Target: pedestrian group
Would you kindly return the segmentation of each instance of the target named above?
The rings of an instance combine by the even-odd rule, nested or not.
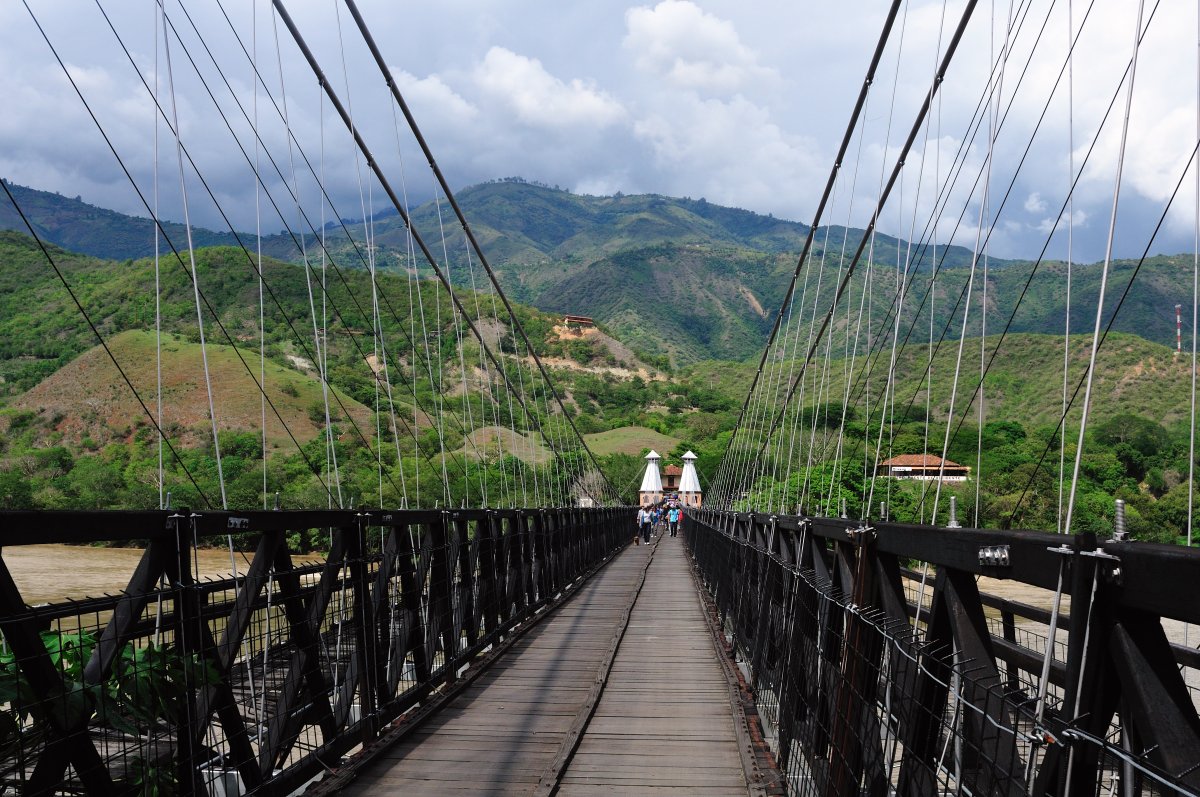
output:
[[[672,538],[677,536],[682,516],[682,510],[678,502],[672,500],[639,509],[636,520],[637,528],[634,540],[636,544],[649,543],[651,539],[656,533],[667,530]]]

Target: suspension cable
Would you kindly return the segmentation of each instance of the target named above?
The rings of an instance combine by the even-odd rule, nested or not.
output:
[[[210,508],[214,505],[195,478],[174,446],[166,436],[158,420],[145,403],[122,366],[85,309],[45,244],[4,180],[0,180],[0,184],[24,225],[63,286],[100,345],[102,347],[150,422],[154,425],[157,432],[205,504]]]
[[[1114,92],[1099,128],[1093,137],[1088,150],[1084,157],[1080,170],[1074,176],[1072,188],[1059,211],[1053,227],[1044,242],[1042,250],[1030,271],[1020,294],[1007,320],[1004,328],[999,335],[999,339],[984,371],[985,378],[994,364],[999,351],[1007,337],[1015,320],[1017,312],[1022,305],[1034,278],[1044,261],[1046,253],[1060,222],[1070,203],[1074,188],[1082,178],[1083,171],[1094,151],[1105,123],[1114,106],[1120,94],[1120,86],[1124,81],[1124,77]],[[931,375],[933,359],[945,340],[950,328],[950,322],[948,321],[935,345],[931,337],[929,354],[924,375],[928,379]],[[1049,109],[1051,100],[1055,92],[1052,90],[1051,94],[1043,108],[1042,114],[1035,129],[1035,134],[1040,127]],[[1014,176],[1000,204],[1001,208],[1005,206],[1015,185],[1016,177]],[[965,295],[965,284],[950,312],[951,317],[955,313],[962,302]],[[918,388],[911,396],[904,414],[907,415],[920,392]],[[1023,165],[1030,151],[1032,144],[1032,139],[1027,145],[1020,164]],[[1075,42],[1077,43],[1087,19],[1086,14],[1083,22],[1076,33]],[[966,418],[960,418],[958,426],[951,438],[955,439]],[[1158,6],[1157,1],[1150,14],[1147,23],[1147,30]],[[928,485],[925,485],[920,501],[923,509]],[[1060,82],[1067,67],[1067,62],[1065,60],[1058,79]],[[934,272],[935,278],[945,261],[944,256]],[[927,297],[931,295],[934,285],[932,281],[926,292]],[[907,334],[901,348],[906,348],[908,340]],[[926,389],[926,399],[928,404],[930,392]],[[931,327],[934,321],[932,311],[930,315]],[[1094,6],[1094,2],[1089,5],[1089,13]],[[908,332],[910,336],[913,328],[911,325]],[[922,308],[926,300],[922,299]],[[928,406],[926,412],[928,424]],[[991,233],[990,229],[988,235],[990,240]],[[980,390],[977,383],[976,391]],[[1026,485],[1026,490],[1032,482]],[[1128,74],[1128,65],[1125,72]]]
[[[213,201],[238,243],[242,251],[245,255],[248,263],[253,271],[257,271],[254,260],[245,244],[241,240],[239,235],[234,228],[225,213],[202,174],[198,169],[197,165],[191,160],[191,157],[185,145],[183,150],[196,173],[200,179],[202,184],[208,192],[210,197]],[[327,362],[326,358],[321,356],[321,350],[325,347],[319,347],[315,358],[312,352],[308,351],[308,347],[304,342],[303,338],[296,329],[290,317],[272,288],[269,281],[265,281],[265,285],[267,292],[271,297],[274,305],[283,317],[302,348],[306,356],[315,361],[323,363]],[[228,341],[229,340],[234,352],[242,362],[243,366],[251,377],[257,384],[257,380],[242,356],[240,351],[234,343],[232,337],[224,327],[214,310],[208,302],[206,297],[204,301],[210,312],[213,316],[215,321]],[[354,419],[353,415],[341,400],[337,393],[333,393],[334,398],[341,410],[348,420],[352,429],[354,430],[359,440],[370,450],[370,444]],[[303,451],[299,443],[290,429],[269,397],[268,396],[267,400],[276,416],[280,421],[292,439],[297,448],[308,463],[311,471],[315,474],[318,472],[315,466]],[[104,16],[110,27],[131,63],[136,67],[131,55],[125,47],[124,43],[112,24],[107,15],[102,7],[100,7],[101,12]],[[265,192],[280,218],[284,219],[282,212],[268,189]],[[284,220],[285,228],[290,235],[298,248],[302,248],[302,244],[295,234],[287,224],[286,220]],[[334,307],[335,317],[339,318],[348,330],[352,328],[338,309],[335,302]],[[327,372],[327,366],[323,366],[322,373],[322,378],[323,390],[328,396],[328,384],[326,376]],[[210,97],[216,105],[215,97],[212,92],[207,83],[201,75],[200,79],[208,91]],[[337,272],[341,276],[349,295],[354,298],[352,290],[339,269]],[[351,336],[352,343],[359,351],[360,356],[365,360],[366,356],[359,346],[358,342]],[[332,497],[332,490],[324,480],[318,477],[327,493]],[[232,134],[232,129],[229,124],[228,120],[218,105],[217,106],[218,110]],[[334,459],[334,471],[333,475],[337,477],[336,456],[336,450],[332,450],[331,455]],[[249,157],[245,151],[237,140],[236,136],[233,137],[241,150],[244,157],[249,162]],[[332,438],[328,435],[329,421],[328,416],[326,425],[327,429],[328,445],[332,449]],[[178,40],[183,44],[168,16],[167,22],[175,33]],[[184,51],[191,61],[190,53],[184,44],[183,47]],[[340,493],[340,479],[337,484],[339,496],[339,505],[341,504]],[[265,391],[264,385],[257,385],[260,391]],[[160,114],[165,118],[165,112],[160,108]],[[328,250],[322,245],[322,250],[323,254]],[[113,149],[114,154],[120,161],[120,157]],[[276,165],[276,172],[282,174]],[[180,257],[176,251],[176,253],[177,260]],[[193,67],[195,68],[195,62],[192,60]],[[210,59],[212,56],[211,51],[209,51]],[[170,127],[170,123],[167,119],[168,127]],[[326,300],[323,297],[323,306]],[[187,14],[186,9],[183,9],[185,14]],[[162,234],[166,237],[165,230]],[[327,299],[327,289],[325,292]],[[198,68],[196,73],[199,75]],[[221,77],[224,79],[223,72]],[[322,282],[324,288],[324,280]],[[361,304],[359,308],[361,312]],[[220,70],[218,65],[218,72]],[[228,80],[226,84],[228,87]],[[310,229],[312,227],[310,222]],[[203,298],[203,291],[201,295]],[[141,74],[139,69],[139,75]],[[241,107],[239,102],[239,108]],[[245,113],[243,108],[243,114]],[[181,260],[181,266],[183,265]]]
[[[227,510],[228,506],[211,378],[208,362],[206,340],[190,215],[184,167],[181,132],[179,127],[177,106],[169,41],[164,29],[164,53],[166,61],[173,122],[173,133],[175,139],[180,187],[189,260],[191,270],[202,362],[206,388],[212,436],[220,490],[222,508]],[[163,0],[158,0],[159,6],[163,6]]]
[[[391,72],[364,20],[354,0],[344,0],[379,68],[396,103],[405,117],[416,141],[420,146],[430,168],[460,223],[478,258],[480,264],[487,274],[512,321],[543,378],[546,388],[553,396],[563,417],[568,423],[580,445],[587,453],[594,467],[610,491],[612,487],[574,423],[543,364],[527,335],[524,328],[502,288],[497,277],[473,232],[452,191],[403,97]],[[285,16],[282,0],[272,0]],[[293,25],[288,22],[295,36],[299,36]],[[481,345],[487,345],[481,337]],[[471,323],[473,331],[478,332]]]
[[[901,4],[901,0],[893,0],[886,17],[859,93],[849,119],[819,202],[791,279],[791,284],[784,294],[784,303],[776,317],[770,334],[733,431],[727,451],[731,452],[742,428],[742,423],[773,343],[783,319],[787,304],[794,291],[796,281],[811,249],[814,238],[840,171],[843,159],[856,129],[869,92]]]
[[[165,508],[165,496],[164,441],[162,432],[163,414],[161,278],[160,261],[161,239],[157,229],[152,227],[154,242],[155,329],[156,397],[156,426],[158,430],[157,450],[158,460],[158,481],[159,509]],[[152,116],[154,125],[153,164],[153,217],[157,219],[159,215],[159,120],[156,111]],[[154,12],[154,68],[155,82],[153,94],[157,107],[159,90],[159,47],[158,36],[161,25],[162,8],[155,3]]]
[[[452,303],[456,306],[475,336],[486,349],[498,369],[499,364],[475,323],[467,316],[459,298],[450,287],[447,277],[423,239],[412,227],[411,219],[389,183],[360,133],[353,125],[345,108],[329,83],[302,35],[280,0],[273,0],[273,4],[317,78],[326,95],[351,134],[393,205],[411,231],[413,240],[421,250],[424,257],[447,290]],[[540,429],[541,425],[526,403],[522,400],[522,406],[533,424]],[[508,304],[515,325],[524,336],[524,331]],[[497,285],[497,291],[507,306],[507,299]],[[551,441],[550,444],[555,455],[561,456]]]
[[[886,186],[880,197],[855,254],[836,291],[829,309],[823,318],[817,335],[806,356],[802,372],[806,371],[821,339],[828,328],[836,308],[850,281],[866,247],[870,233],[874,228],[922,125],[925,117],[940,87],[978,1],[968,0],[957,27],[933,82],[926,94],[910,132],[899,154]],[[798,383],[793,381],[786,396],[785,404],[790,401]],[[779,423],[777,418],[773,425]]]
[[[341,486],[336,450],[332,436],[332,414],[329,406],[328,359],[327,332],[328,324],[324,321],[328,305],[332,305],[335,317],[349,330],[353,328],[329,293],[325,276],[327,264],[332,265],[347,294],[360,314],[366,319],[366,312],[342,270],[338,267],[329,250],[325,238],[326,227],[324,223],[325,204],[321,204],[322,218],[319,229],[321,259],[322,321],[318,324],[311,295],[311,281],[306,275],[306,281],[310,294],[310,312],[313,316],[315,356],[307,350],[307,346],[276,298],[268,281],[267,288],[276,306],[286,319],[308,357],[319,364],[322,381],[322,392],[325,405],[326,458],[331,470],[330,477],[334,482],[338,495],[338,504],[342,505]],[[301,147],[300,153],[310,171],[319,183],[321,196],[328,201],[339,219],[340,226],[363,265],[369,269],[370,264],[350,232],[345,222],[333,206],[332,201],[324,187],[323,145],[320,171],[314,168]],[[294,163],[291,168],[292,179],[290,184],[268,149],[267,156],[284,186],[290,193],[300,216],[314,237],[318,237],[318,229],[307,216],[299,202]],[[243,116],[250,122],[245,110],[204,38],[186,8],[181,2],[180,6],[202,45]],[[303,257],[306,270],[309,268],[304,235],[298,236],[287,221],[281,209],[269,189],[260,179],[260,184],[282,222],[286,231]],[[202,83],[246,160],[250,162],[249,157],[240,143],[229,121],[204,77],[200,73],[186,46],[176,30],[176,35]],[[276,103],[275,107],[288,131],[289,153],[289,162],[291,162],[292,143],[299,145],[291,131],[286,105],[286,86],[283,79],[282,64],[279,60],[281,87],[284,97],[285,107],[281,109]],[[340,397],[334,392],[334,398],[341,410],[347,417],[359,440],[370,450],[370,445]],[[351,343],[357,349],[360,359],[369,364],[368,356],[355,338],[351,335]],[[384,295],[385,303],[394,319],[403,331],[402,325],[396,312]],[[267,91],[267,96],[272,96],[258,72],[258,81]],[[243,52],[253,65],[253,59],[242,44]],[[421,453],[429,460],[429,452],[421,448]],[[226,19],[237,36],[236,30],[226,14]],[[230,223],[230,229],[237,239],[237,234]],[[276,30],[276,48],[278,53],[278,35]],[[465,467],[459,459],[459,467]],[[389,476],[392,486],[396,486]],[[114,30],[120,42],[120,37]],[[239,45],[241,40],[238,35]]]
[[[1200,312],[1200,166],[1195,170],[1195,187],[1196,195],[1193,264],[1192,319],[1192,342],[1190,376],[1189,447],[1187,511],[1187,545],[1191,548],[1193,541],[1194,504],[1195,485],[1197,382],[1197,329]],[[1196,136],[1200,141],[1200,12],[1198,12],[1197,23],[1197,81]],[[1190,623],[1185,629],[1190,629]]]
[[[84,96],[67,69],[56,49],[34,16],[34,21],[51,51],[92,119],[144,208],[152,213],[151,206],[126,166],[124,161],[91,108],[90,104]],[[255,384],[260,392],[265,392],[265,387],[259,383],[252,370],[237,346],[232,336],[221,321],[219,316],[203,291],[199,290],[200,297],[223,336],[229,343],[232,351],[236,355],[247,374]],[[180,267],[191,283],[196,287],[191,273],[184,262],[180,253],[171,240],[161,222],[152,216],[152,220],[163,239],[168,245]],[[268,396],[267,401],[273,412],[314,474],[318,473],[315,466],[304,452],[302,447],[294,435],[272,400]],[[182,150],[206,191],[215,204],[218,211],[229,225],[229,220],[213,192],[184,145]],[[136,69],[136,65],[104,9],[97,0],[98,7],[128,59],[141,77],[141,71]],[[283,315],[290,325],[290,319],[267,281],[266,288],[276,307]],[[253,259],[244,243],[242,243],[238,234],[233,232],[252,269],[254,268]],[[164,109],[159,104],[158,112],[169,128],[174,131]],[[323,487],[328,491],[328,486],[317,476]],[[143,77],[143,85],[151,92]],[[166,21],[170,24],[168,17]],[[233,230],[232,225],[228,227]]]
[[[1070,324],[1073,269],[1074,197],[1070,190],[1073,186],[1074,174],[1074,91],[1073,68],[1073,0],[1068,0],[1067,8],[1068,28],[1068,131],[1068,209],[1066,277],[1063,340],[1063,375],[1061,413],[1065,420],[1067,411],[1070,353]],[[1065,435],[1059,437],[1060,453],[1057,490],[1058,498],[1056,521],[1056,531],[1063,533],[1063,488],[1065,468],[1066,442]],[[1198,126],[1200,126],[1200,103],[1198,105]],[[1200,223],[1196,233],[1200,237]],[[1200,243],[1196,251],[1200,254]]]
[[[1144,0],[1139,0],[1137,22],[1134,33],[1134,45],[1120,143],[1108,234],[1098,297],[1092,345],[1087,373],[1087,380],[1081,412],[1080,428],[1071,483],[1063,529],[1065,533],[1070,533],[1085,440],[1085,436],[1090,407],[1095,365],[1099,342],[1106,289],[1112,255],[1112,250],[1124,164],[1129,123],[1141,38]]]

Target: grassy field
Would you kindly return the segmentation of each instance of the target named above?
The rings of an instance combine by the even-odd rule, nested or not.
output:
[[[87,436],[100,443],[127,438],[133,429],[150,421],[103,350],[96,346],[19,398],[15,406],[60,419],[55,427],[67,440],[78,441]],[[208,402],[200,346],[166,335],[163,342],[163,380],[164,424],[184,428],[184,438],[208,439]],[[267,407],[267,440],[272,448],[295,451],[287,430],[302,443],[314,438],[322,429],[310,417],[310,408],[323,404],[321,382],[306,373],[268,362],[265,369],[266,390],[279,415]],[[261,428],[261,394],[255,382],[259,366],[257,352],[241,352],[254,374],[253,380],[231,346],[207,345],[209,371],[214,387],[215,415],[220,429],[251,431]],[[128,330],[109,339],[108,345],[150,411],[155,412],[156,368],[154,333]],[[373,430],[370,409],[343,394],[338,397],[356,423],[369,433]],[[344,420],[345,414],[331,394],[331,414]]]
[[[551,451],[533,434],[526,435],[503,427],[485,426],[473,430],[467,437],[467,442],[458,452],[463,455],[478,458],[511,455],[529,464],[544,465],[552,459]]]
[[[669,452],[680,442],[678,438],[665,435],[645,427],[635,426],[620,428],[584,436],[587,444],[596,455],[600,456],[616,453],[639,455],[648,447],[662,454]]]

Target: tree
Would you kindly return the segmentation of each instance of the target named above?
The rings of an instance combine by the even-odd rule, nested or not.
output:
[[[70,490],[74,493],[76,505],[80,508],[91,509],[101,509],[113,506],[124,486],[119,470],[99,456],[89,456],[79,459],[67,478]]]
[[[21,509],[33,509],[34,505],[32,490],[28,480],[16,470],[0,470],[0,509],[12,510]]]
[[[1153,508],[1148,513],[1151,524],[1160,528],[1172,529],[1172,536],[1179,531],[1183,531],[1181,536],[1186,536],[1188,515],[1188,484],[1184,482],[1171,489],[1153,504]],[[1200,494],[1193,495],[1193,518],[1200,517]]]
[[[638,489],[643,468],[643,462],[639,457],[621,452],[598,457],[598,461],[605,475],[616,490],[621,501],[628,504],[638,504]]]
[[[1157,455],[1169,447],[1170,437],[1167,431],[1159,424],[1149,419],[1129,413],[1122,413],[1095,427],[1093,431],[1093,438],[1100,444],[1114,448],[1119,444],[1126,444],[1147,458]]]

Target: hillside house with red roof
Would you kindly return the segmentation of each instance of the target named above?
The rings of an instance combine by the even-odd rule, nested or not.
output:
[[[971,468],[933,455],[923,454],[906,454],[891,458],[879,464],[876,471],[877,476],[900,479],[939,480],[946,482],[962,482],[968,480]]]

